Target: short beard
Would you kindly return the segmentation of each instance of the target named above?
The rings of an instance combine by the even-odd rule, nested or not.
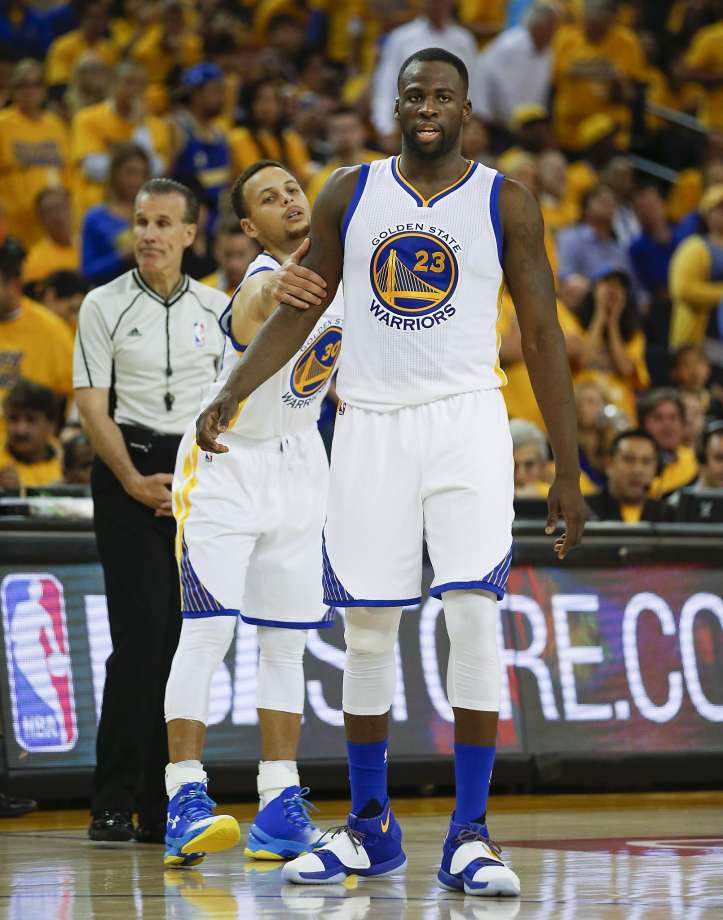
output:
[[[423,145],[418,142],[414,128],[403,129],[403,146],[417,157],[421,159],[432,160],[440,159],[454,148],[458,143],[461,131],[461,127],[453,136],[442,132],[440,144],[430,149],[430,145]]]
[[[310,229],[310,224],[307,224],[301,227],[298,227],[287,232],[287,238],[292,241],[302,240],[308,236]]]

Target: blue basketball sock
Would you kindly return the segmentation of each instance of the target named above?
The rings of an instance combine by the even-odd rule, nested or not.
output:
[[[480,746],[454,743],[456,794],[455,820],[460,823],[477,822],[481,820],[486,812],[490,781],[497,747],[491,746]]]
[[[352,812],[358,816],[372,800],[376,800],[381,808],[387,800],[387,740],[371,743],[356,743],[347,741],[349,771],[352,799]],[[364,815],[370,818],[374,815]]]

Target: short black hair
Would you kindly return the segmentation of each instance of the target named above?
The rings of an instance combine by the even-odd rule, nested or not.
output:
[[[6,413],[10,410],[15,409],[33,410],[42,412],[50,421],[56,422],[58,413],[58,404],[55,394],[48,388],[27,379],[19,378],[6,394],[4,402],[4,409]]]
[[[465,95],[467,93],[469,85],[469,76],[467,68],[463,61],[458,57],[450,52],[440,48],[433,47],[423,49],[414,53],[407,58],[402,65],[398,74],[397,83],[398,90],[401,90],[401,83],[404,72],[413,62],[440,62],[448,64],[456,69],[463,83]]]
[[[184,222],[190,224],[197,224],[199,216],[199,201],[194,192],[187,186],[173,179],[162,177],[151,179],[144,183],[139,192],[137,197],[144,195],[161,195],[180,194],[184,199],[185,203]]]
[[[69,270],[59,270],[52,273],[45,278],[42,283],[42,287],[45,292],[49,289],[54,290],[57,297],[64,298],[79,294],[85,295],[89,289],[89,284],[80,273]]]
[[[609,445],[608,452],[611,457],[615,455],[621,443],[625,440],[633,438],[648,441],[652,446],[657,458],[658,449],[657,444],[650,434],[640,428],[635,428],[622,431],[615,436]]]
[[[696,343],[686,343],[675,350],[670,357],[671,361],[671,369],[674,369],[678,364],[681,358],[690,353],[693,353],[697,355],[708,363],[710,363],[702,344]]]
[[[710,422],[706,425],[702,433],[700,443],[699,462],[703,463],[707,462],[707,451],[708,445],[712,438],[719,435],[723,435],[723,420],[719,419]]]
[[[231,203],[235,214],[240,220],[248,217],[248,213],[244,197],[244,189],[245,185],[252,177],[265,168],[273,167],[277,167],[289,172],[288,168],[284,164],[279,161],[268,159],[263,159],[254,163],[242,172],[238,177],[234,183],[231,192]]]
[[[0,247],[0,275],[7,281],[19,278],[21,276],[23,263],[26,257],[26,252],[21,243],[13,237],[7,236]]]

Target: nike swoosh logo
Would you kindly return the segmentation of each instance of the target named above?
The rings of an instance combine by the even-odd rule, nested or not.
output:
[[[386,821],[382,820],[381,823],[381,827],[382,833],[387,833],[389,827],[390,821],[391,811],[389,810],[386,817]]]

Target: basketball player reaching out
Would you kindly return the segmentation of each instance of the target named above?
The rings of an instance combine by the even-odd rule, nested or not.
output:
[[[288,859],[308,850],[321,834],[308,819],[307,790],[301,790],[296,760],[304,698],[303,656],[309,628],[332,626],[334,611],[323,604],[321,538],[328,488],[328,461],[317,427],[320,405],[330,381],[341,345],[340,295],[307,330],[299,352],[249,398],[227,427],[225,441],[233,450],[222,457],[200,451],[190,428],[180,444],[173,483],[173,503],[177,524],[177,553],[181,582],[183,625],[167,686],[165,702],[170,758],[165,777],[169,799],[165,863],[169,866],[194,865],[206,854],[232,847],[239,839],[238,824],[233,817],[214,814],[201,759],[208,715],[211,681],[232,640],[238,615],[256,626],[260,650],[257,697],[262,753],[258,778],[260,809],[249,833],[245,854],[257,858]],[[231,201],[245,231],[265,248],[252,263],[220,322],[227,336],[221,372],[212,392],[214,396],[261,325],[281,301],[303,307],[325,300],[325,281],[297,264],[308,245],[310,206],[296,179],[276,161],[260,161],[245,171],[234,184]]]
[[[285,864],[283,879],[304,884],[337,882],[352,874],[369,877],[398,871],[405,863],[400,829],[391,810],[386,783],[388,715],[395,688],[394,644],[403,606],[419,603],[424,534],[435,574],[430,594],[442,598],[450,645],[447,691],[454,712],[456,803],[444,844],[438,878],[443,887],[489,896],[519,894],[519,880],[490,841],[486,821],[487,798],[495,753],[500,687],[495,605],[504,593],[511,557],[513,459],[497,352],[498,293],[505,277],[517,309],[525,357],[554,451],[557,472],[549,494],[547,533],[552,534],[561,513],[566,529],[553,548],[561,560],[581,539],[584,522],[577,455],[573,392],[563,338],[557,321],[553,280],[543,243],[543,224],[537,204],[525,189],[481,164],[468,162],[460,155],[461,127],[471,116],[466,68],[458,58],[440,49],[426,49],[409,57],[399,73],[396,112],[402,131],[402,156],[336,171],[321,192],[312,217],[310,250],[301,263],[324,278],[331,293],[343,275],[346,326],[337,387],[341,400],[336,423],[323,551],[325,600],[347,608],[343,696],[352,800],[348,824],[323,842],[322,847]],[[275,311],[215,399],[199,417],[196,436],[203,450],[225,451],[216,440],[243,399],[289,359],[322,313],[329,294],[320,305],[305,310],[284,304]]]

